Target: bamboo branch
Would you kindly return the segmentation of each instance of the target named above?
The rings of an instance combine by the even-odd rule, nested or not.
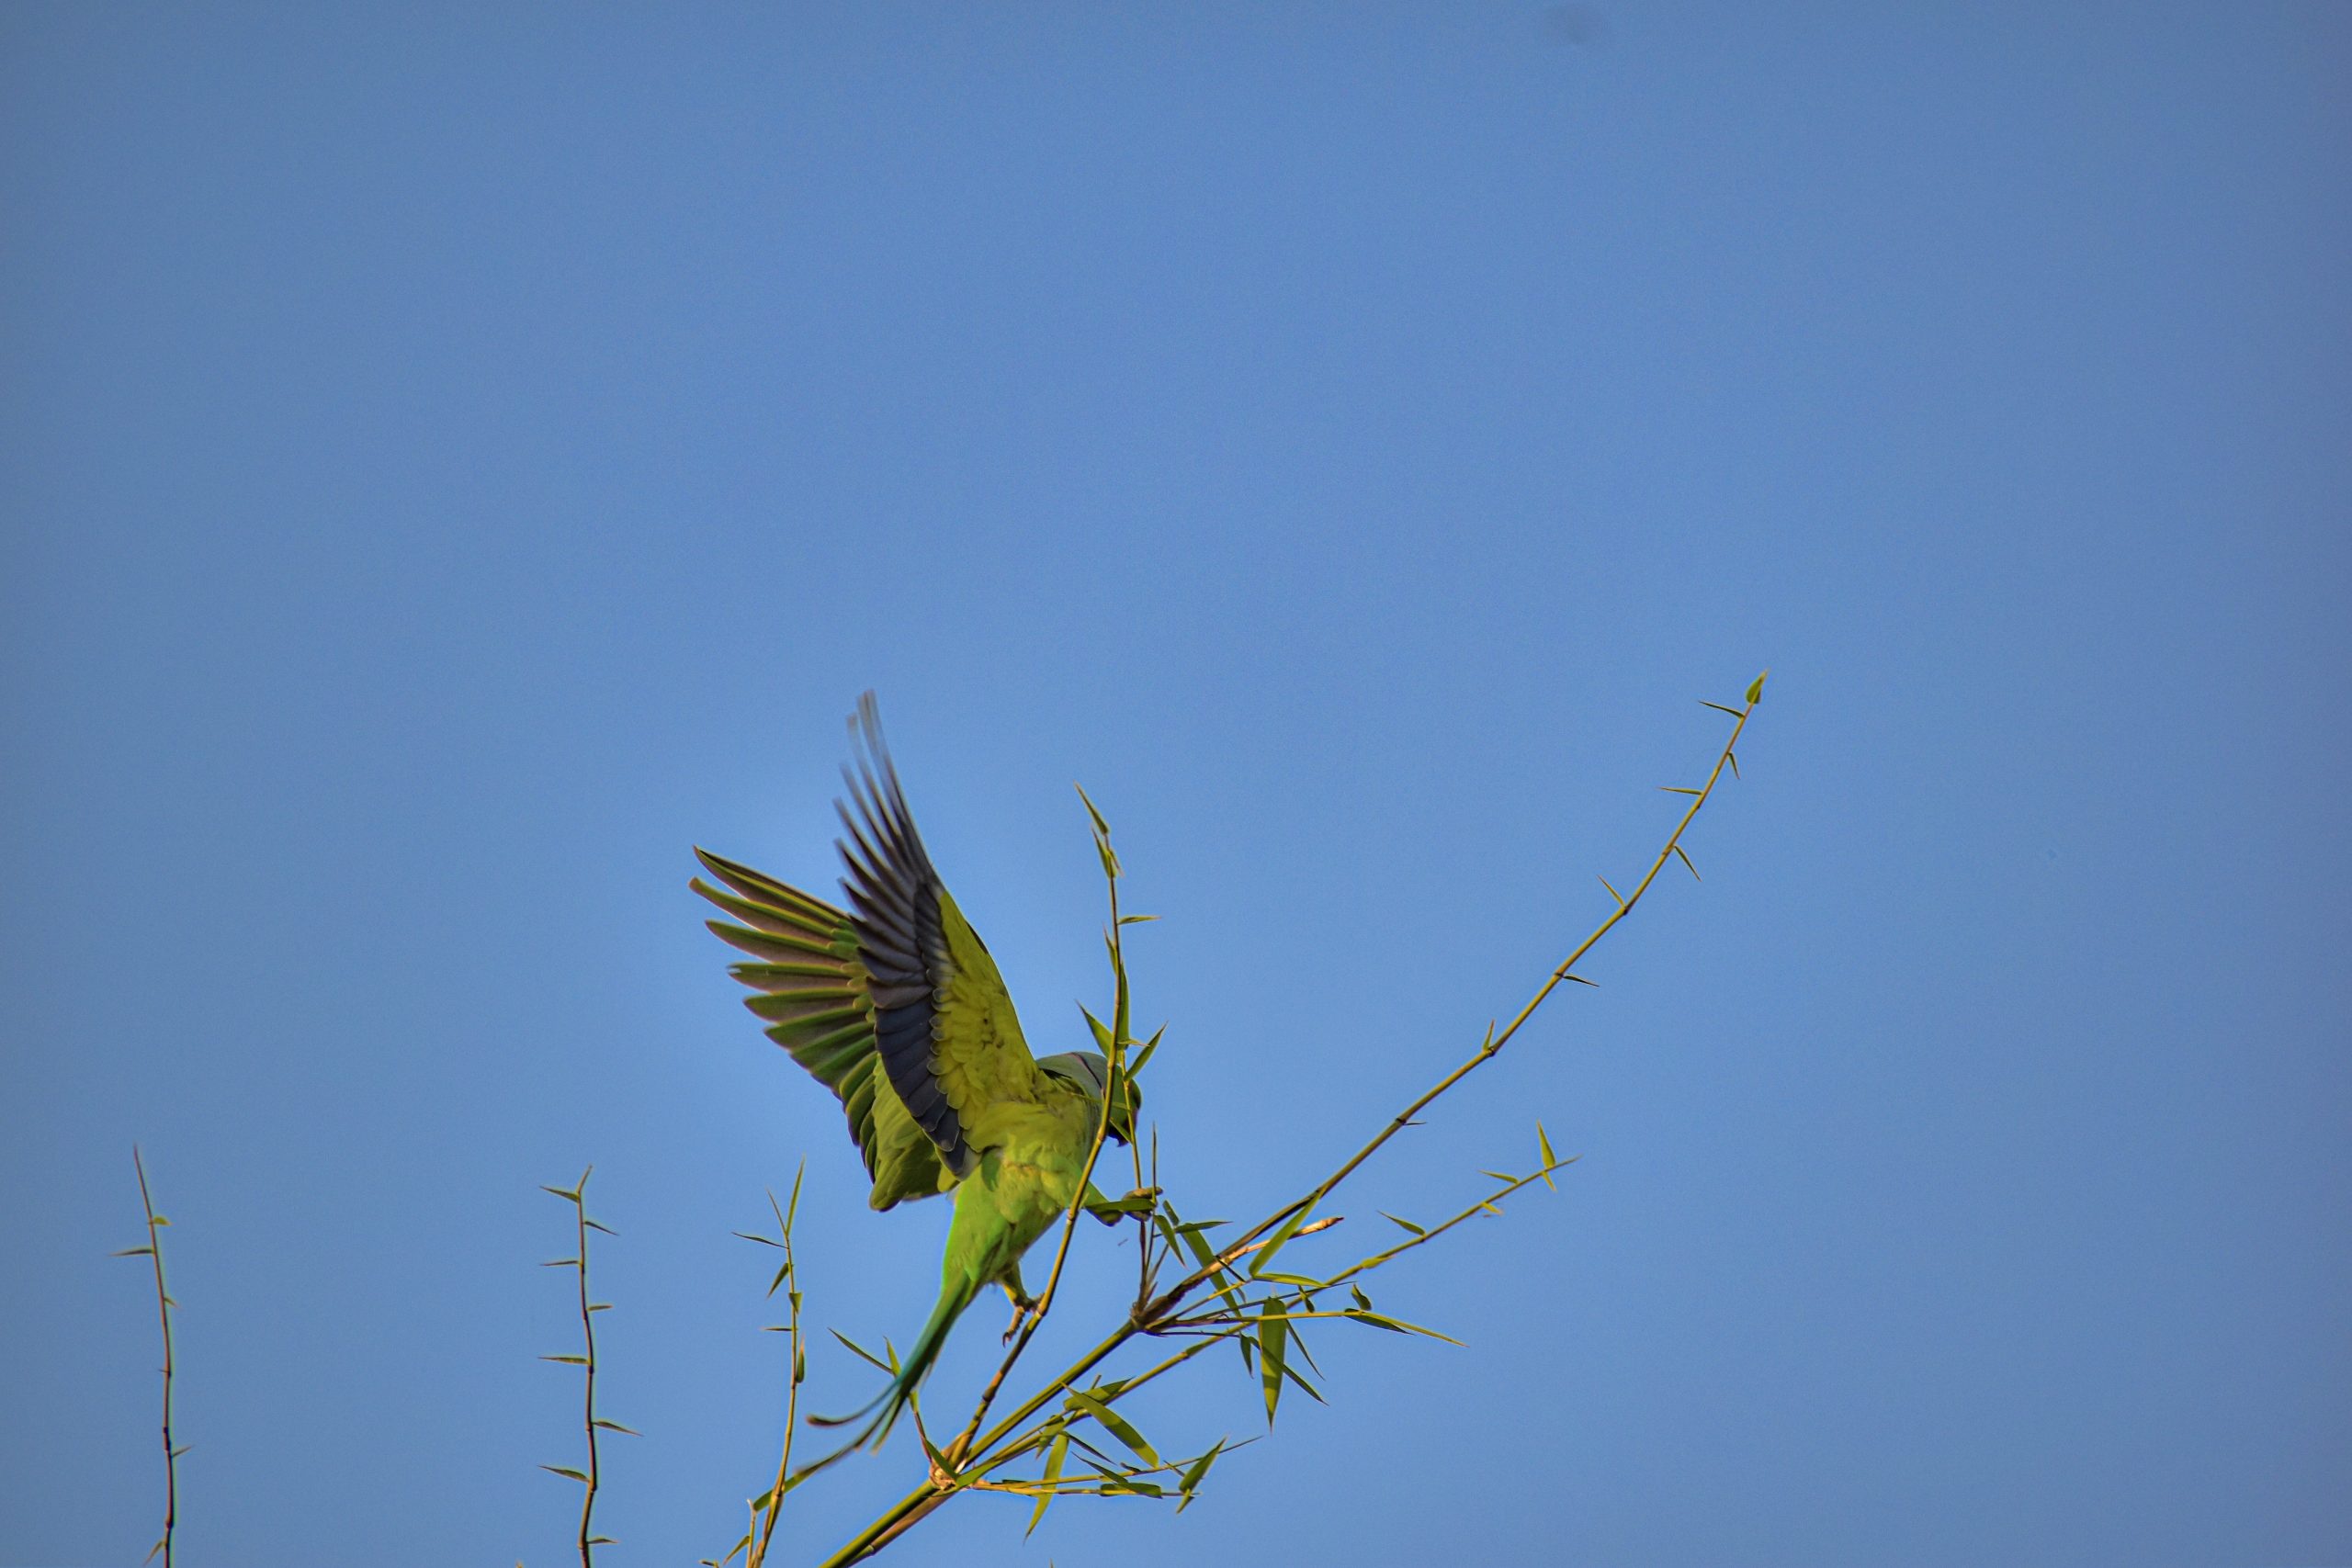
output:
[[[794,1434],[797,1425],[797,1391],[805,1376],[806,1367],[800,1330],[800,1297],[793,1244],[793,1230],[805,1168],[805,1159],[796,1178],[788,1208],[778,1210],[771,1190],[768,1199],[779,1223],[779,1245],[785,1253],[782,1266],[769,1292],[772,1297],[779,1283],[787,1291],[789,1365],[786,1420],[775,1480],[764,1502],[764,1514],[754,1543],[747,1531],[748,1554],[745,1568],[763,1568],[783,1499],[791,1485],[790,1464]]]

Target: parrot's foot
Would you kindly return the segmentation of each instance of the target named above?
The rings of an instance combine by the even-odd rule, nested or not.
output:
[[[1015,1303],[1012,1319],[1002,1336],[1001,1343],[1009,1345],[1020,1331],[1024,1322],[1035,1305],[1035,1301],[1023,1301]]]

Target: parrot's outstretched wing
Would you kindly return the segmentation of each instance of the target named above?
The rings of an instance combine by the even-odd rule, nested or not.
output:
[[[736,919],[707,922],[715,933],[756,960],[730,965],[730,975],[756,991],[745,1003],[768,1024],[766,1032],[839,1098],[873,1185],[870,1206],[882,1211],[903,1200],[932,1196],[955,1185],[929,1135],[914,1121],[879,1067],[870,976],[859,954],[857,931],[849,914],[755,870],[697,849],[696,856],[723,889],[695,878],[691,887]]]
[[[1024,1043],[1010,996],[988,951],[946,892],[918,835],[882,739],[873,697],[862,697],[852,735],[862,743],[854,771],[844,769],[855,811],[846,802],[839,808],[851,840],[841,844],[857,956],[868,977],[878,1058],[891,1086],[955,1176],[967,1176],[994,1138],[993,1111],[1012,1103],[1042,1104],[1046,1084]]]

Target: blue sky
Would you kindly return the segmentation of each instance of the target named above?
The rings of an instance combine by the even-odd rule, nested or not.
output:
[[[1379,1208],[1434,1213],[1532,1152],[1536,1116],[1578,1166],[1382,1291],[1467,1347],[1325,1334],[1329,1407],[1297,1404],[1187,1513],[1066,1505],[1025,1544],[1021,1506],[982,1498],[896,1548],[898,1562],[2352,1562],[2352,1067],[2347,1066],[2346,751],[2352,20],[2333,6],[2231,6],[287,7],[14,6],[0,15],[0,1565],[133,1562],[160,1517],[152,1306],[135,1265],[134,1139],[175,1221],[187,1562],[560,1562],[577,1441],[563,1279],[560,1183],[594,1160],[610,1413],[645,1432],[607,1450],[610,1563],[693,1561],[731,1541],[777,1430],[781,1365],[746,1229],[807,1155],[803,1256],[817,1321],[904,1342],[930,1303],[944,1213],[871,1214],[834,1107],[755,1032],[684,885],[696,841],[823,889],[843,714],[876,687],[933,857],[1000,959],[1041,1052],[1080,1043],[1074,1000],[1101,1001],[1100,886],[1072,780],[1110,813],[1129,867],[1139,1015],[1170,1026],[1150,1085],[1170,1185],[1192,1212],[1242,1215],[1299,1191],[1513,1009],[1654,851],[1723,723],[1698,705],[1776,671],[1730,789],[1690,840],[1704,886],[1676,874],[1516,1044],[1348,1190],[1335,1261]],[[800,1493],[779,1537],[809,1561],[905,1486],[904,1445]],[[1260,1429],[1254,1389],[1221,1360],[1142,1411],[1166,1447]],[[1041,1362],[1116,1312],[1125,1256],[1089,1235]],[[938,1375],[968,1389],[995,1347],[971,1325]],[[868,1392],[846,1355],[817,1355],[820,1405]]]

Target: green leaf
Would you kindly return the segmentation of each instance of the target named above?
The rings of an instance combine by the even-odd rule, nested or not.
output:
[[[585,1366],[587,1362],[585,1356],[564,1354],[562,1355],[543,1355],[537,1359],[547,1361]]]
[[[835,1338],[863,1359],[887,1373],[895,1372],[895,1368],[852,1340],[836,1329],[829,1329]]]
[[[586,1545],[593,1546],[598,1544],[617,1544],[616,1539],[605,1536],[591,1537]]]
[[[1657,786],[1662,792],[1695,796],[1701,795],[1703,792],[1699,789],[1681,786]]]
[[[1128,915],[1121,917],[1118,922],[1121,926],[1156,921],[1160,918],[1154,915]]]
[[[565,1478],[572,1479],[584,1484],[588,1483],[589,1478],[585,1473],[573,1468],[543,1464],[538,1467]]]
[[[1096,834],[1106,835],[1110,832],[1107,822],[1081,785],[1074,784],[1089,815]]]
[[[1088,1391],[1071,1390],[1068,1397],[1069,1406],[1091,1416],[1126,1446],[1151,1465],[1156,1466],[1161,1462],[1155,1450],[1135,1427],[1102,1399]]]
[[[1200,1456],[1182,1473],[1179,1481],[1180,1502],[1177,1512],[1181,1514],[1193,1499],[1197,1489],[1205,1479],[1224,1446],[1221,1438],[1217,1443]]]
[[[1040,1492],[1027,1528],[1024,1531],[1024,1539],[1033,1532],[1045,1515],[1055,1495],[1054,1486],[1061,1475],[1070,1439],[1066,1428],[1057,1434],[1050,1447],[1043,1475],[1046,1486]]]
[[[1367,1294],[1358,1286],[1351,1283],[1349,1288],[1351,1297],[1358,1308],[1369,1312],[1373,1304]]]
[[[1288,1324],[1270,1303],[1262,1314],[1258,1337],[1261,1364],[1261,1380],[1269,1427],[1272,1426],[1285,1372],[1283,1355]]]
[[[1539,1119],[1537,1125],[1540,1150],[1544,1168],[1543,1174],[1547,1187],[1556,1190],[1556,1187],[1552,1179],[1551,1171],[1559,1162],[1549,1142],[1547,1134]]]
[[[1312,1204],[1303,1205],[1287,1219],[1269,1241],[1251,1259],[1248,1271],[1252,1278],[1260,1276],[1310,1215]]]
[[[601,1223],[593,1219],[583,1219],[583,1223],[586,1227],[609,1235],[617,1235],[616,1232]]]
[[[1343,1312],[1345,1317],[1404,1335],[1416,1335],[1436,1338],[1459,1347],[1462,1342],[1433,1329],[1365,1310]]]
[[[1747,691],[1746,701],[1752,705],[1759,702],[1770,671],[1767,670],[1757,677]]]
[[[634,1436],[642,1435],[634,1429],[616,1422],[603,1418],[596,1418],[591,1423],[592,1427]]]
[[[113,1252],[111,1256],[119,1258],[153,1255],[155,1249],[150,1245]]]
[[[1158,1049],[1166,1026],[1162,1025],[1142,1046],[1136,1055],[1126,1066],[1125,1077],[1131,1081],[1142,1071]]]
[[[576,1190],[564,1190],[542,1184],[539,1190],[575,1204],[581,1201],[581,1193]]]
[[[1729,715],[1736,718],[1745,716],[1740,709],[1702,699],[1702,705]]]
[[[1428,1234],[1425,1228],[1412,1222],[1388,1213],[1382,1211],[1383,1216],[1416,1236],[1423,1236]]]
[[[1114,1052],[1114,1038],[1112,1031],[1081,1004],[1080,1010],[1099,1046],[1107,1057]]]

